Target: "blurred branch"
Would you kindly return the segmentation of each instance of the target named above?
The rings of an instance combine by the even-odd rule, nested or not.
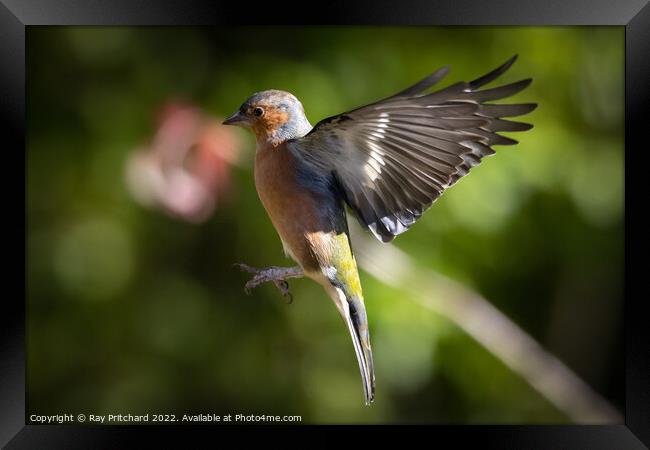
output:
[[[623,416],[556,357],[549,353],[529,335],[476,292],[432,270],[418,266],[414,260],[394,245],[382,245],[364,233],[354,221],[350,221],[350,228],[357,258],[361,267],[381,281],[393,287],[409,293],[411,298],[423,306],[449,319],[477,341],[512,370],[524,378],[531,386],[556,407],[577,423],[585,424],[606,423],[623,423]]]

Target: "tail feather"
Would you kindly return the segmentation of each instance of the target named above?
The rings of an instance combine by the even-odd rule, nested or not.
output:
[[[369,337],[368,324],[364,303],[362,299],[358,297],[346,298],[341,290],[340,295],[346,299],[341,306],[341,313],[350,333],[358,362],[361,374],[364,389],[365,401],[366,405],[370,404],[374,401],[375,391],[375,381],[373,360]]]

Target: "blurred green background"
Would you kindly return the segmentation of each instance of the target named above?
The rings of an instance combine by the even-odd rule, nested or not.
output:
[[[130,153],[154,135],[158,110],[171,98],[181,98],[219,117],[232,113],[253,92],[270,88],[288,90],[301,99],[311,122],[390,95],[447,63],[453,69],[440,86],[481,76],[518,52],[520,60],[500,79],[505,82],[533,76],[533,85],[508,101],[539,102],[538,109],[522,119],[535,125],[531,132],[510,134],[522,142],[514,147],[497,147],[497,153],[447,192],[413,229],[394,242],[423,265],[460,281],[483,295],[621,411],[624,398],[622,339],[623,241],[623,65],[624,31],[623,27],[261,28],[127,28],[27,27],[28,128],[27,147],[27,293],[28,414],[205,413],[300,414],[307,423],[390,422],[483,423],[565,423],[571,420],[456,326],[362,271],[376,364],[377,398],[372,408],[363,407],[361,381],[349,336],[335,308],[320,287],[307,279],[290,282],[295,301],[288,306],[272,285],[260,287],[249,297],[242,292],[247,277],[231,267],[235,261],[258,266],[291,265],[256,195],[252,177],[253,136],[240,132],[247,152],[242,166],[233,168],[232,196],[202,225],[190,224],[139,206],[124,185],[124,164]]]

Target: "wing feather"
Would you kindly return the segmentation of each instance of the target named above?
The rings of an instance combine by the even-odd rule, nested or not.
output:
[[[306,136],[288,141],[288,148],[308,166],[319,173],[331,174],[339,190],[361,224],[368,228],[380,241],[387,242],[410,228],[444,191],[481,162],[482,158],[494,154],[493,145],[513,145],[518,142],[497,132],[525,131],[532,128],[532,124],[502,119],[506,117],[517,117],[531,112],[537,105],[533,103],[509,104],[490,104],[485,102],[503,99],[522,91],[531,83],[531,78],[488,89],[479,89],[496,79],[510,68],[516,59],[515,55],[496,69],[470,82],[458,82],[434,92],[423,93],[441,80],[448,72],[448,67],[443,67],[410,87],[380,101],[321,121]]]

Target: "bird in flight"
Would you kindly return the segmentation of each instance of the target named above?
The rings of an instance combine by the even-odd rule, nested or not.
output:
[[[239,267],[255,275],[246,285],[247,292],[264,282],[273,282],[284,295],[289,295],[287,279],[308,277],[322,286],[335,304],[351,336],[362,378],[366,405],[372,403],[375,393],[375,380],[367,317],[359,276],[348,229],[345,205],[349,207],[358,221],[383,243],[389,242],[412,226],[442,193],[485,157],[494,154],[493,145],[512,145],[518,142],[497,132],[526,131],[533,125],[504,119],[527,114],[537,107],[535,103],[493,104],[488,102],[512,96],[527,87],[532,80],[527,79],[493,88],[481,89],[509,69],[516,59],[515,55],[498,68],[470,82],[457,82],[445,88],[429,93],[424,93],[445,76],[450,68],[443,67],[412,86],[382,100],[323,120],[312,127],[299,100],[289,92],[270,90],[252,94],[224,124],[248,127],[255,133],[257,144],[254,174],[257,193],[281,240],[285,253],[298,264],[294,267],[273,267],[258,269],[241,263]]]

